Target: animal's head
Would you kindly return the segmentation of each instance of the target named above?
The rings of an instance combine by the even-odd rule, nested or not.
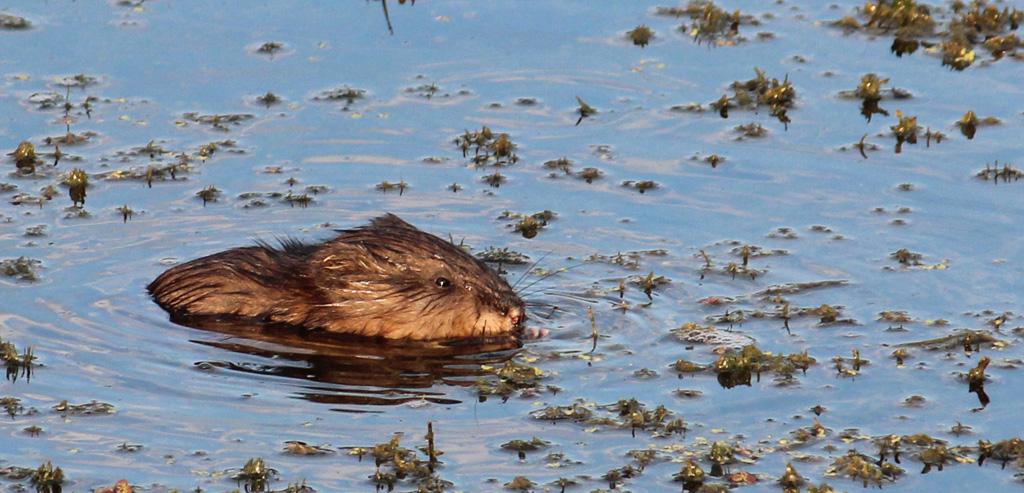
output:
[[[317,285],[326,301],[325,308],[333,308],[349,330],[390,339],[446,339],[519,335],[525,315],[524,304],[504,279],[488,266],[452,243],[420,230],[392,214],[373,219],[367,226],[345,231],[338,237],[328,242],[314,255]]]

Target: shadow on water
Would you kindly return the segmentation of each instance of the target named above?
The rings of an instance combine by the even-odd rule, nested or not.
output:
[[[310,382],[298,396],[308,401],[349,407],[335,409],[350,412],[368,412],[363,406],[389,406],[418,401],[425,401],[438,404],[456,404],[461,402],[434,388],[437,383],[452,386],[470,386],[479,378],[488,374],[483,365],[499,365],[513,357],[522,344],[514,339],[436,342],[389,342],[306,330],[288,326],[261,324],[253,321],[210,318],[190,318],[186,320],[175,319],[176,323],[230,336],[216,339],[191,339],[194,343],[267,359],[264,363],[222,361],[200,361],[195,364],[201,368],[220,368],[252,374],[277,376]]]

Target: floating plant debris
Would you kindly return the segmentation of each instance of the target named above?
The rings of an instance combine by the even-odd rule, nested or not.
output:
[[[554,160],[547,161],[543,164],[544,168],[554,171],[560,171],[565,175],[572,175],[572,170],[573,162],[565,157]],[[559,176],[554,172],[549,176],[554,177]]]
[[[453,141],[462,152],[463,157],[469,157],[469,150],[474,151],[470,161],[471,166],[477,168],[488,166],[508,166],[516,163],[519,159],[515,152],[516,146],[511,140],[507,133],[494,133],[488,126],[483,126],[481,130],[472,132],[466,131]]]
[[[884,481],[893,482],[904,473],[903,469],[889,462],[884,462],[885,455],[878,461],[852,450],[845,455],[841,456],[834,460],[824,474],[828,477],[845,477],[855,481],[862,482],[864,487],[872,486],[881,487]]]
[[[2,12],[0,12],[0,29],[11,30],[23,30],[31,28],[31,22],[26,19],[26,18]]]
[[[533,436],[533,438],[529,440],[524,440],[518,439],[509,441],[500,445],[501,449],[517,452],[519,460],[526,460],[526,453],[540,450],[548,447],[551,443]]]
[[[748,138],[762,138],[768,135],[768,131],[760,123],[752,122],[754,123],[742,124],[734,127],[734,131],[739,134],[735,140],[742,140]],[[716,163],[711,166],[715,167]]]
[[[653,190],[659,188],[659,184],[657,182],[650,180],[643,180],[637,181],[631,180],[627,180],[622,182],[622,186],[626,188],[630,188],[635,190],[642,194],[650,190]]]
[[[896,139],[895,153],[900,154],[904,143],[916,144],[918,139],[918,133],[920,129],[917,123],[917,117],[905,116],[900,111],[896,111],[896,115],[898,119],[898,123],[890,127],[893,135]]]
[[[788,123],[791,122],[787,112],[794,104],[796,97],[796,92],[788,78],[788,76],[781,81],[775,78],[769,79],[761,69],[755,67],[756,78],[745,81],[735,81],[730,86],[733,91],[733,97],[724,96],[709,105],[720,113],[721,118],[728,118],[729,108],[740,108],[754,111],[763,106],[769,108],[770,115],[776,118],[788,128]]]
[[[15,259],[6,259],[0,260],[0,271],[4,276],[16,278],[19,280],[32,282],[38,280],[36,272],[37,267],[42,264],[40,260],[22,256]]]
[[[575,174],[576,178],[584,181],[589,184],[593,183],[593,181],[603,178],[604,174],[601,170],[592,167],[588,167],[581,170]]]
[[[326,445],[310,445],[301,441],[286,441],[284,444],[283,451],[285,454],[302,456],[308,456],[327,455],[335,453],[335,451]]]
[[[499,188],[503,184],[507,182],[507,177],[499,172],[495,172],[488,175],[483,176],[481,179],[482,182],[494,188]]]
[[[956,122],[956,126],[960,129],[961,133],[969,140],[973,139],[976,133],[978,127],[997,125],[1001,122],[999,119],[994,117],[978,118],[973,111],[967,111],[960,120]]]
[[[890,51],[899,57],[915,53],[919,48],[924,47],[926,52],[939,55],[943,65],[960,72],[971,66],[977,59],[976,48],[983,47],[991,53],[995,61],[1009,54],[1014,54],[1021,46],[1014,32],[1024,20],[1024,11],[1008,7],[1000,8],[986,0],[967,2],[956,1],[951,3],[951,14],[941,19],[932,12],[944,12],[914,0],[869,0],[860,10],[862,17],[867,19],[862,23],[852,17],[846,17],[831,24],[848,32],[861,30],[871,34],[887,34],[893,37]]]
[[[712,0],[691,0],[683,7],[657,7],[655,11],[656,15],[676,17],[689,17],[693,23],[688,26],[684,24],[680,25],[679,31],[690,36],[698,43],[711,43],[717,46],[733,45],[746,40],[739,36],[739,28],[741,24],[748,25],[759,25],[759,21],[752,16],[742,14],[738,9],[731,13],[719,7]]]
[[[217,130],[228,132],[233,126],[238,126],[245,122],[254,118],[253,114],[202,114],[195,112],[189,112],[182,115],[184,120],[200,124],[207,125]]]
[[[503,248],[489,247],[487,249],[476,254],[477,258],[489,263],[496,263],[506,265],[526,265],[529,261],[530,257],[525,254],[512,250],[506,247]]]
[[[432,422],[427,422],[426,446],[414,450],[401,446],[402,434],[395,433],[389,441],[366,447],[345,447],[348,451],[348,455],[358,457],[360,461],[367,454],[373,457],[376,470],[368,479],[380,490],[390,491],[401,482],[405,482],[421,491],[444,491],[451,488],[453,484],[436,475],[436,471],[442,464],[439,458],[444,453],[435,444]]]
[[[654,37],[653,31],[647,25],[640,25],[626,33],[626,37],[636,46],[644,47],[649,44]]]
[[[86,190],[88,186],[88,175],[81,169],[75,168],[64,178],[64,184],[68,186],[70,199],[72,200],[74,206],[79,207],[84,206],[86,195]]]
[[[853,98],[862,100],[861,113],[869,123],[873,115],[878,114],[888,116],[889,112],[879,106],[882,99],[906,99],[911,97],[910,93],[904,90],[896,88],[883,88],[890,82],[888,78],[881,78],[872,72],[862,76],[858,85],[853,91],[841,91],[840,96],[847,98]]]
[[[277,470],[267,467],[262,458],[250,458],[244,465],[232,478],[239,483],[244,482],[246,492],[263,492],[268,491],[268,482],[277,476]]]
[[[281,98],[272,92],[268,91],[268,92],[261,96],[255,98],[258,103],[268,108],[277,104],[281,103]]]
[[[398,182],[390,182],[385,180],[375,186],[375,190],[385,193],[398,190],[400,196],[403,195],[405,190],[409,188],[409,184],[403,180],[401,180]]]
[[[221,196],[222,192],[214,186],[211,185],[199,191],[195,194],[198,198],[202,200],[204,208],[209,202],[214,202],[218,201]]]
[[[48,461],[37,468],[32,474],[30,480],[38,493],[60,493],[65,479],[63,471],[60,467],[55,467],[52,463]]]
[[[283,43],[275,42],[265,42],[260,45],[256,50],[256,52],[262,54],[273,55],[281,51],[284,47]]]
[[[539,231],[547,226],[550,221],[554,220],[558,216],[554,211],[546,210],[532,214],[528,214],[518,213],[506,210],[497,218],[503,220],[511,220],[516,222],[510,226],[516,232],[522,234],[524,238],[530,239],[536,236]]]
[[[344,101],[347,107],[359,100],[365,99],[368,92],[362,89],[352,88],[347,86],[343,86],[338,88],[326,90],[313,97],[313,100],[320,101]]]
[[[12,157],[19,172],[26,174],[31,174],[35,173],[35,169],[39,161],[36,155],[34,145],[28,141],[22,141],[14,151],[8,154]]]
[[[578,96],[576,98],[578,105],[577,112],[580,116],[576,123],[577,127],[584,119],[597,113],[597,110],[591,106]]]
[[[52,407],[54,411],[64,416],[80,416],[109,415],[115,413],[115,407],[111,404],[93,400],[87,403],[77,404],[70,404],[67,400],[63,400]]]
[[[492,396],[497,396],[506,401],[514,393],[519,393],[523,395],[533,395],[540,390],[540,382],[548,376],[540,369],[536,367],[510,360],[500,367],[484,366],[483,370],[487,372],[488,376],[478,380],[475,385],[477,395],[481,402]]]
[[[1016,181],[1024,177],[1024,172],[1012,166],[1011,164],[1005,163],[1000,168],[998,161],[992,165],[986,164],[986,167],[976,173],[976,177],[986,181],[991,179],[996,185],[1001,179],[1003,182]]]

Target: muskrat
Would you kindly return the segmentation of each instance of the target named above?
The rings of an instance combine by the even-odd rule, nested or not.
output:
[[[525,315],[524,303],[501,276],[484,263],[452,243],[422,231],[392,214],[386,214],[361,227],[341,231],[337,237],[315,245],[284,239],[278,248],[261,242],[255,246],[235,248],[187,262],[167,270],[147,286],[155,301],[177,320],[195,317],[226,317],[247,319],[343,334],[393,340],[435,340],[520,336]]]

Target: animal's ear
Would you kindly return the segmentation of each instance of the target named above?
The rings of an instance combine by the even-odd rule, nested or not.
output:
[[[384,214],[386,215],[379,216],[371,220],[369,226],[375,228],[398,228],[419,231],[414,226],[404,221],[396,215],[391,213]]]

